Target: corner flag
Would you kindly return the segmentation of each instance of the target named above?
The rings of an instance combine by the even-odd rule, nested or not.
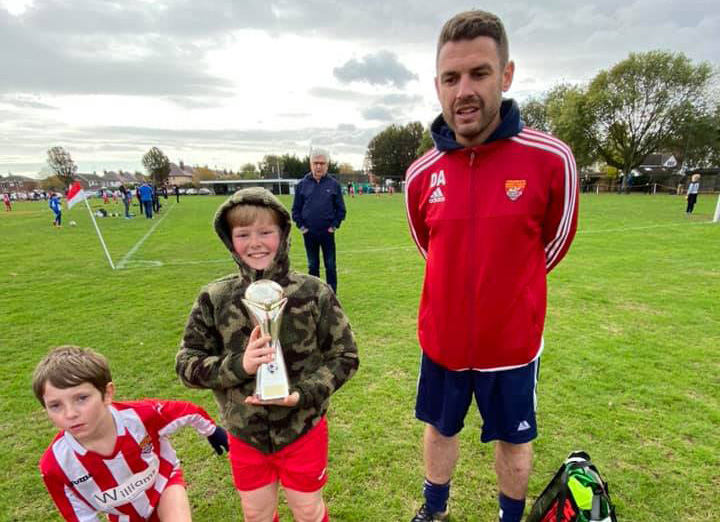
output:
[[[94,216],[84,192],[82,185],[78,182],[74,182],[67,191],[67,203],[68,209],[72,208],[77,202],[84,201],[104,251],[107,259],[112,269],[115,270],[115,267]]]
[[[85,195],[82,186],[79,182],[75,182],[69,187],[67,194],[67,204],[69,210],[77,203],[85,199]]]

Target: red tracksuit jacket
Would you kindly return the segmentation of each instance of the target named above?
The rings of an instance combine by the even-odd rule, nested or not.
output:
[[[565,255],[575,234],[577,215],[577,178],[574,158],[568,146],[552,136],[522,127],[517,106],[513,101],[503,101],[501,125],[485,144],[470,148],[461,148],[440,115],[431,128],[436,146],[410,166],[406,175],[406,209],[412,236],[426,261],[424,282],[418,317],[418,335],[421,348],[430,359],[448,369],[501,370],[528,364],[540,354],[546,309],[546,275]]]

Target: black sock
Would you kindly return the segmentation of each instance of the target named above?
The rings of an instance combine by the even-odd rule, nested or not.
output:
[[[500,509],[500,522],[520,522],[524,511],[525,503],[525,499],[518,500],[506,496],[501,492],[498,497]]]
[[[450,487],[450,481],[444,484],[435,484],[426,478],[424,482],[423,491],[426,501],[426,507],[431,513],[442,512],[446,510]]]

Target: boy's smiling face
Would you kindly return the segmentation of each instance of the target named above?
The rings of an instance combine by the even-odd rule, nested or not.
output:
[[[50,419],[57,428],[65,430],[71,434],[81,443],[96,440],[99,434],[100,428],[110,413],[109,409],[114,393],[114,384],[109,382],[104,395],[89,382],[63,389],[54,387],[51,383],[47,381],[43,397],[46,411]]]
[[[270,266],[278,250],[280,242],[280,229],[269,216],[261,215],[251,224],[246,226],[237,226],[232,228],[232,241],[234,250],[248,266],[256,270],[263,270]]]

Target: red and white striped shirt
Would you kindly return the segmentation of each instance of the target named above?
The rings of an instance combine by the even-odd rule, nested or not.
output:
[[[131,522],[147,520],[152,514],[171,476],[179,471],[179,462],[175,452],[167,437],[182,427],[190,425],[202,436],[210,436],[217,428],[209,415],[200,407],[188,402],[143,400],[134,402],[114,403],[109,407],[118,433],[115,447],[111,455],[102,455],[86,449],[69,433],[61,430],[40,459],[40,470],[47,489],[65,520],[73,522],[97,522],[97,512],[107,513],[110,522]]]

